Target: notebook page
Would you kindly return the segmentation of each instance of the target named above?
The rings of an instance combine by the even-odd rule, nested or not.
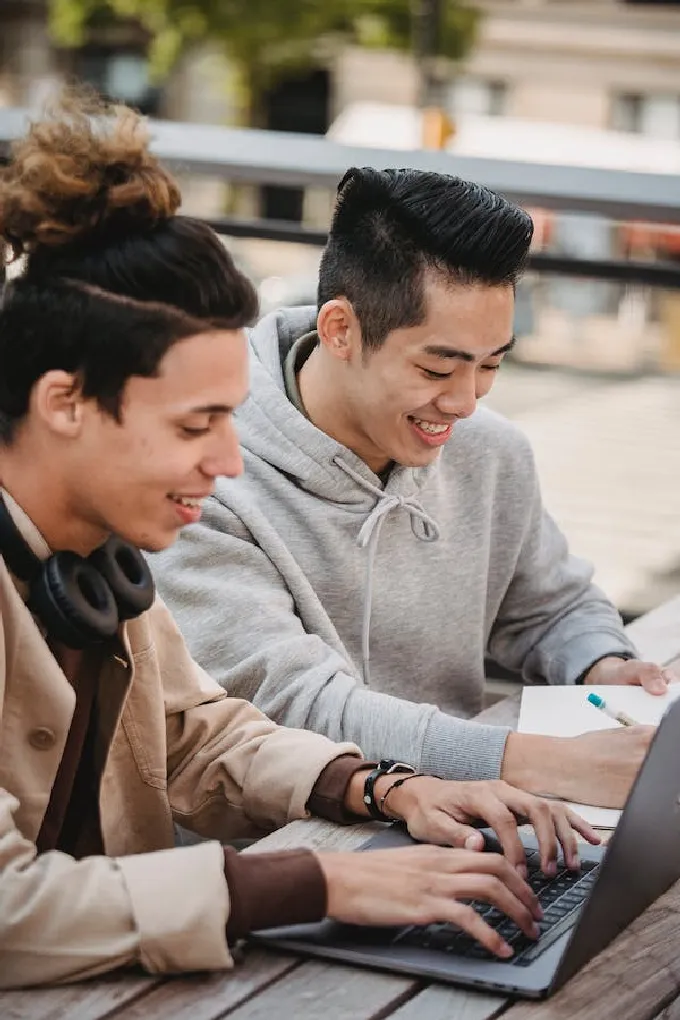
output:
[[[667,708],[680,694],[680,683],[670,685],[667,695],[661,696],[650,695],[640,687],[626,686],[537,686],[523,688],[518,726],[518,731],[524,733],[568,737],[591,731],[618,727],[620,724],[587,702],[588,694],[595,693],[601,696],[612,709],[622,711],[638,722],[650,725],[658,725]],[[574,810],[596,828],[614,829],[622,813],[618,810],[571,803]]]

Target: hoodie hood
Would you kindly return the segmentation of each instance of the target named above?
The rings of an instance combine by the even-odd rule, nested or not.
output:
[[[368,514],[377,497],[385,492],[405,499],[414,498],[437,470],[437,462],[422,468],[407,468],[395,465],[384,489],[378,476],[353,452],[317,428],[295,407],[286,394],[283,366],[290,349],[299,338],[315,329],[317,314],[316,306],[276,310],[265,317],[248,333],[250,366],[250,396],[235,416],[243,449],[295,479],[299,486],[333,502],[364,505]]]
[[[365,515],[357,536],[357,545],[367,552],[362,627],[362,661],[364,682],[370,683],[369,649],[375,556],[384,520],[392,512],[408,513],[413,534],[424,543],[439,539],[439,527],[418,501],[419,491],[437,467],[436,463],[425,468],[412,469],[394,465],[385,487],[366,464],[350,450],[314,426],[291,402],[286,393],[283,367],[286,357],[296,340],[315,329],[316,307],[279,310],[265,317],[250,333],[250,396],[237,413],[236,420],[247,465],[248,452],[283,473],[297,485],[319,497]]]

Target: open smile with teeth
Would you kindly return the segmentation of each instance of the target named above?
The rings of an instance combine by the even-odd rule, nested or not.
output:
[[[434,435],[443,433],[449,430],[451,423],[436,423],[423,420],[413,417],[411,420],[421,429],[424,431]]]
[[[188,507],[200,507],[203,501],[203,497],[191,497],[187,496],[171,495],[170,497],[172,500],[180,505]]]

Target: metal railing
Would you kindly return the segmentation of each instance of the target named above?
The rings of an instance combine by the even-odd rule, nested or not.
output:
[[[403,166],[458,175],[485,185],[526,206],[555,211],[589,213],[621,221],[640,220],[650,223],[680,226],[680,176],[558,165],[547,165],[461,156],[439,151],[389,150],[347,146],[316,136],[150,120],[153,151],[175,172],[199,174],[252,184],[335,188],[349,166]],[[680,288],[680,265],[673,262],[583,258],[548,252],[534,252],[529,267],[540,272],[669,288]],[[283,221],[224,219],[210,221],[219,232],[234,237],[262,238],[313,245],[324,245],[326,233]],[[10,144],[25,133],[29,112],[21,108],[0,108],[0,159],[7,158]]]
[[[589,259],[547,252],[532,252],[528,258],[527,268],[544,274],[565,275],[596,280],[643,285],[671,289],[680,289],[680,262],[603,259]],[[230,237],[261,239],[323,247],[327,239],[327,231],[306,228],[297,223],[275,220],[244,219],[220,217],[204,220],[219,234]]]

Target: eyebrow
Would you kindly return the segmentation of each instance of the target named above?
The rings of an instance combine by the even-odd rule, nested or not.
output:
[[[470,363],[474,363],[477,359],[474,355],[468,352],[455,349],[448,346],[438,345],[429,345],[423,348],[423,353],[429,355],[445,359],[455,359]],[[513,349],[516,343],[516,336],[513,336],[509,342],[484,357],[494,357],[503,355]]]
[[[215,414],[232,414],[234,409],[231,406],[222,404],[213,404],[188,408],[185,414],[206,414],[210,415]]]

